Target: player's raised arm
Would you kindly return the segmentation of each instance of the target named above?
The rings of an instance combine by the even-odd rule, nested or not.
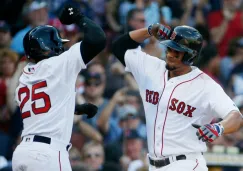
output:
[[[82,57],[85,64],[86,64],[90,61],[99,53],[105,48],[106,42],[106,37],[104,32],[101,27],[96,24],[91,20],[85,16],[80,13],[79,9],[75,7],[70,5],[66,5],[61,12],[59,16],[60,21],[64,24],[69,25],[74,23],[78,25],[83,33],[84,33],[84,37],[80,47]]]
[[[144,28],[129,32],[130,33],[126,33],[113,42],[112,47],[112,51],[115,56],[119,59],[121,63],[125,66],[124,56],[126,51],[129,49],[133,49],[138,47],[144,40],[152,36],[154,36],[159,40],[163,40],[168,38],[171,32],[171,29],[168,27],[164,25],[156,23],[151,25],[147,28]]]

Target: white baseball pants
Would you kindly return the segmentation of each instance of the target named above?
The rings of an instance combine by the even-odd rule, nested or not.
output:
[[[67,145],[64,144],[59,142],[52,139],[50,144],[43,143],[39,142],[33,142],[33,137],[35,136],[31,135],[33,136],[25,136],[22,141],[17,147],[14,152],[12,162],[13,167],[13,171],[66,171],[70,171],[72,170],[70,165],[69,156],[67,149],[66,150]]]

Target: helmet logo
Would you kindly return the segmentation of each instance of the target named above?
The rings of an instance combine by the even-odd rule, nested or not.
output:
[[[174,40],[177,34],[174,32],[173,32],[170,38],[172,40]]]
[[[73,8],[68,8],[69,12],[70,12],[69,15],[72,15],[73,13]]]

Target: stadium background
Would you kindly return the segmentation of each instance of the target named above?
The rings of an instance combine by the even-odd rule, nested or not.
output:
[[[77,80],[77,103],[90,102],[95,104],[99,107],[99,111],[95,118],[90,120],[80,116],[75,116],[71,142],[73,146],[70,152],[70,159],[73,171],[96,170],[126,170],[130,171],[141,170],[147,170],[146,153],[146,136],[144,112],[136,85],[132,76],[125,72],[124,68],[111,52],[111,42],[118,36],[125,32],[144,27],[157,22],[169,25],[173,27],[179,25],[189,25],[198,29],[204,38],[203,49],[200,57],[197,61],[197,66],[221,85],[243,113],[243,0],[237,0],[51,0],[43,1],[21,0],[1,0],[0,4],[0,171],[11,171],[11,160],[13,151],[20,140],[22,125],[21,114],[14,100],[14,91],[17,85],[19,77],[26,62],[22,45],[22,39],[26,32],[35,26],[46,24],[52,25],[58,28],[64,38],[71,40],[65,47],[67,49],[72,45],[82,39],[82,34],[75,25],[63,26],[57,18],[60,8],[66,3],[72,3],[80,8],[83,13],[92,19],[102,27],[106,33],[108,42],[105,49],[90,63],[87,70],[81,72]],[[239,132],[221,137],[214,142],[208,145],[208,152],[204,154],[210,171],[243,171],[243,132],[242,128]],[[143,50],[149,54],[164,59],[166,49],[155,38],[150,38],[142,44]],[[219,118],[215,118],[212,122],[218,122]]]

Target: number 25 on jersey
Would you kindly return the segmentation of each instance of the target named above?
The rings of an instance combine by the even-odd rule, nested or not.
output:
[[[47,85],[46,81],[42,81],[35,84],[29,89],[27,86],[19,88],[18,93],[18,99],[20,102],[20,109],[22,114],[22,118],[24,119],[30,117],[31,115],[30,109],[31,110],[35,115],[47,113],[50,109],[51,107],[51,103],[49,95],[44,92],[45,91],[40,92],[36,92],[36,90],[41,89],[47,87]],[[36,100],[41,100],[41,98],[44,102],[44,106],[40,107],[36,107]],[[23,111],[23,107],[26,105],[25,104],[30,100],[31,105],[27,111]],[[22,97],[21,99],[21,95],[23,95]]]

